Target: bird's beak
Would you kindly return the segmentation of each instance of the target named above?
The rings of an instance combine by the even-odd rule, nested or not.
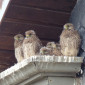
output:
[[[18,40],[17,36],[15,39]]]
[[[67,25],[64,25],[64,29],[68,30],[66,29],[68,29]]]
[[[40,51],[40,54],[43,54],[43,51]]]
[[[29,36],[30,35],[26,35],[27,39]]]
[[[56,45],[53,45],[53,48],[56,48]]]

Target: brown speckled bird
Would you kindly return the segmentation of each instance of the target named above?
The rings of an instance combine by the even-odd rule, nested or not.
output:
[[[26,59],[30,57],[30,56],[34,56],[38,54],[42,45],[40,40],[36,35],[35,31],[31,30],[25,32],[26,37],[23,42],[23,48],[24,56]]]
[[[52,54],[58,56],[62,56],[61,49],[60,45],[58,43],[52,42],[48,42],[46,46],[47,47],[52,49]]]
[[[60,36],[60,41],[61,49],[61,53],[65,56],[77,56],[79,49],[81,41],[79,33],[78,33],[76,29],[75,31],[73,24],[69,23],[66,23],[64,26],[64,30],[62,32]]]
[[[40,55],[52,55],[52,49],[46,47],[42,47],[40,50]]]
[[[17,62],[21,62],[24,58],[23,52],[22,45],[24,38],[24,36],[20,34],[18,34],[14,36],[14,41],[15,39],[14,44],[15,52],[15,56],[17,60]]]

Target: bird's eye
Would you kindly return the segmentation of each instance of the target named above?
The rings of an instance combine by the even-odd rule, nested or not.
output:
[[[67,25],[67,29],[68,28],[71,26]]]
[[[31,33],[26,35],[27,39],[29,36],[30,38],[32,34]]]
[[[29,36],[33,35],[31,34],[30,32]]]
[[[46,51],[47,50],[42,51],[45,53]]]
[[[51,46],[51,44],[48,45]]]
[[[17,38],[20,40],[20,37]]]
[[[44,53],[48,53],[45,49],[44,52]]]
[[[69,25],[66,26],[69,27]]]

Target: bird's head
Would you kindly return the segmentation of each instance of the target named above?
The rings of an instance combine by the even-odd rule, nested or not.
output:
[[[52,49],[56,48],[56,46],[55,42],[48,42],[46,46],[46,47],[50,48],[54,48]]]
[[[30,30],[25,32],[26,38],[32,37],[32,36],[36,35],[35,31],[34,30]]]
[[[14,39],[18,41],[23,41],[24,40],[24,36],[22,34],[18,34],[14,36]]]
[[[46,55],[50,53],[51,49],[50,49],[46,47],[42,47],[40,50],[40,54],[42,55]]]
[[[67,30],[73,30],[74,29],[74,25],[71,23],[67,23],[64,25],[64,29]]]

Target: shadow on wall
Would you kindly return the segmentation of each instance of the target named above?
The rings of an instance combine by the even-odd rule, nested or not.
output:
[[[77,29],[80,34],[82,40],[79,54],[78,56],[84,57],[85,58],[85,0],[78,0],[75,7],[74,8],[71,14],[70,21],[70,22],[74,24],[76,31]],[[84,70],[83,79],[82,85],[85,85],[85,80],[84,82],[85,76],[85,66],[84,68],[85,65],[83,67]],[[85,60],[84,61],[85,64]]]
[[[76,29],[77,29],[80,34],[82,40],[81,44],[81,48],[79,49],[81,49],[79,55],[80,56],[85,57],[85,0],[78,0],[76,5],[73,10],[71,14],[70,21],[70,22],[74,24],[75,28]]]

